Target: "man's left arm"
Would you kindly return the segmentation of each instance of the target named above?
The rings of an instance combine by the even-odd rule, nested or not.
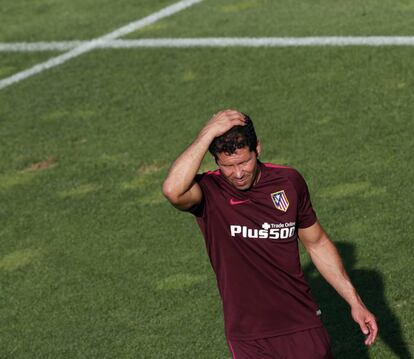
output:
[[[301,241],[305,247],[317,269],[327,281],[345,300],[350,306],[353,319],[358,323],[362,331],[366,336],[365,344],[369,346],[373,344],[377,336],[378,328],[375,317],[366,307],[358,294],[344,268],[342,261],[336,248],[318,221],[308,228],[299,228],[298,234]]]

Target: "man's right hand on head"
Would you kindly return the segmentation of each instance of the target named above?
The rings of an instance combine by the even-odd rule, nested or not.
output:
[[[245,118],[243,114],[238,111],[230,109],[227,109],[214,114],[212,118],[210,119],[202,130],[203,133],[209,133],[213,138],[220,136],[235,126],[240,126],[238,125],[245,126]]]

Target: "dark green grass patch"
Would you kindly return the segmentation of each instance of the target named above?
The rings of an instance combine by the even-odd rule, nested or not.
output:
[[[30,52],[28,53],[1,53],[0,60],[0,79],[8,77],[20,71],[24,70],[33,66],[38,63],[45,61],[50,58],[59,54],[55,52],[49,52],[35,53]]]
[[[233,107],[248,113],[254,120],[264,148],[262,160],[292,165],[300,170],[308,181],[317,214],[342,252],[350,274],[364,299],[377,316],[381,327],[380,341],[368,352],[346,306],[322,281],[303,253],[305,271],[323,311],[337,358],[397,358],[406,356],[413,340],[412,283],[410,276],[413,197],[411,189],[413,171],[410,161],[413,150],[412,93],[414,82],[414,50],[410,48],[309,48],[305,49],[164,49],[92,52],[0,92],[0,129],[2,136],[0,151],[0,308],[2,352],[5,357],[130,358],[225,358],[229,356],[223,335],[222,315],[217,291],[199,231],[190,215],[175,211],[162,197],[160,188],[170,163],[191,141],[211,115],[219,109]]]
[[[45,0],[30,1],[18,0],[6,0],[1,3],[0,14],[0,42],[32,41],[49,41],[80,40],[94,38],[112,31],[132,21],[138,20],[174,2],[170,0],[141,0],[137,1],[125,0],[115,2],[106,0],[96,1],[73,0],[69,1]]]
[[[413,35],[414,24],[414,5],[412,1],[399,0],[395,1],[388,0],[380,1],[371,0],[362,2],[357,0],[336,2],[326,0],[310,1],[302,0],[298,1],[250,0],[208,0],[176,16],[160,21],[152,26],[141,29],[129,37],[204,37],[227,36],[241,37],[282,36],[324,36]]]

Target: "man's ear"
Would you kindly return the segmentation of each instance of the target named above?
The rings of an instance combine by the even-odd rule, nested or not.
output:
[[[259,140],[257,140],[257,144],[256,148],[257,156],[259,157],[261,153],[261,144]]]

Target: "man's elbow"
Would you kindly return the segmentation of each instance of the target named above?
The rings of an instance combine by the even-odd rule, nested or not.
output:
[[[308,252],[316,251],[330,244],[331,242],[328,236],[321,226],[317,222],[315,225],[309,228],[303,230],[299,230],[299,237],[304,245]]]
[[[325,250],[327,248],[332,246],[333,244],[332,242],[326,234],[324,234],[316,240],[311,242],[312,243],[308,243],[308,246],[305,246],[307,250],[311,255],[314,253]]]
[[[173,185],[167,180],[164,181],[162,188],[162,192],[169,202],[173,204],[173,205],[178,203],[179,201],[179,195]]]

